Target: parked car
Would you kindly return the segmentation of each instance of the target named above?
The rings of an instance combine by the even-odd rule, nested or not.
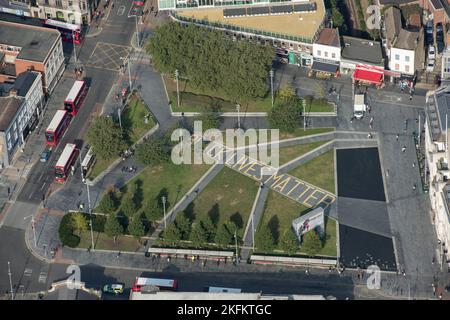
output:
[[[104,286],[102,291],[104,292],[102,293],[113,294],[122,294],[124,289],[124,285],[122,284],[108,284]]]
[[[433,72],[435,64],[435,60],[433,59],[431,60],[429,60],[427,65],[426,70],[428,72]]]
[[[444,51],[445,47],[444,41],[442,40],[437,40],[437,53],[440,54]]]
[[[40,162],[47,162],[50,157],[52,151],[50,150],[52,149],[47,149],[43,151],[40,155]]]
[[[433,20],[428,20],[426,26],[426,33],[431,33],[432,35],[433,31]]]
[[[436,58],[436,54],[435,47],[433,46],[429,46],[428,49],[428,60],[434,60]]]
[[[436,31],[437,35],[439,33],[443,34],[443,27],[442,23],[437,23],[436,26]]]

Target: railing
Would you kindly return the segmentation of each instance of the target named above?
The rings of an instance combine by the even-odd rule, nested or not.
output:
[[[205,26],[244,33],[248,33],[268,37],[293,41],[304,43],[312,44],[313,40],[312,38],[296,36],[285,34],[267,31],[245,27],[242,27],[224,23],[220,22],[216,22],[207,20],[193,18],[182,16],[174,12],[171,13],[173,18],[182,22],[192,23]]]

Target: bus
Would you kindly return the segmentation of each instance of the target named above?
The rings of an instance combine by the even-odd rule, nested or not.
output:
[[[45,19],[47,20],[44,20],[44,26],[48,28],[51,28],[56,29],[60,32],[62,40],[67,42],[71,42],[77,44],[81,44],[82,40],[81,31],[80,25],[72,24],[61,21],[49,19]]]
[[[161,290],[177,291],[178,285],[177,280],[167,279],[150,278],[138,277],[132,289],[132,291],[136,292],[140,292],[141,291],[141,287],[146,286],[153,286],[157,287]]]
[[[233,288],[215,287],[208,287],[208,288],[207,292],[212,293],[241,293],[242,291],[242,290],[237,288]]]
[[[85,179],[90,170],[94,164],[96,159],[95,160],[95,155],[93,154],[93,150],[91,146],[82,161],[81,166],[83,177]]]
[[[71,115],[65,110],[58,110],[51,121],[45,132],[46,144],[50,146],[56,146],[64,134],[71,120]]]
[[[55,166],[55,181],[60,183],[64,183],[67,179],[69,172],[73,170],[73,166],[75,162],[78,155],[78,150],[76,145],[72,143],[68,143],[65,147],[62,153]]]
[[[72,116],[76,116],[78,110],[81,106],[83,102],[85,97],[87,94],[88,88],[85,81],[79,80],[77,80],[72,87],[64,102],[65,111],[66,109]]]

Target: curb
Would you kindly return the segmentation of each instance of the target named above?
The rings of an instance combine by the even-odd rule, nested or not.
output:
[[[25,242],[28,249],[32,255],[41,261],[43,261],[50,264],[51,263],[54,261],[51,259],[49,259],[40,255],[36,252],[34,251],[32,246],[29,242],[28,235],[29,231],[31,228],[31,220],[30,220],[25,231]]]

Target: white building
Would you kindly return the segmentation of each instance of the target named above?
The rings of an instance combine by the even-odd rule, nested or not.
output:
[[[441,77],[441,80],[444,81],[446,80],[447,82],[450,81],[450,47],[447,47],[444,51],[442,55]]]
[[[341,49],[338,29],[325,28],[320,31],[317,40],[313,44],[313,62],[312,69],[318,71],[334,74],[339,70],[339,65],[341,58]]]
[[[30,6],[31,13],[33,17],[37,17],[43,19],[54,19],[78,25],[86,24],[90,24],[94,12],[97,8],[101,0],[36,0],[36,6]]]
[[[447,267],[450,267],[450,258],[447,252],[450,241],[450,177],[449,162],[450,156],[448,148],[448,124],[450,116],[450,86],[446,86],[427,94],[425,132],[425,153],[426,167],[425,172],[427,172],[425,179],[430,187],[429,192],[434,224],[438,238],[441,243],[441,250],[438,262],[443,264],[447,263]]]
[[[14,96],[10,96],[8,97],[0,97],[0,168],[10,165],[13,157],[18,148],[23,143],[23,138],[22,134],[25,124],[24,117],[25,119],[25,102],[23,98]]]
[[[389,51],[389,69],[399,74],[413,75],[415,74],[416,70],[421,70],[424,68],[425,54],[423,33],[423,29],[418,32],[401,29],[397,37],[395,38]]]

